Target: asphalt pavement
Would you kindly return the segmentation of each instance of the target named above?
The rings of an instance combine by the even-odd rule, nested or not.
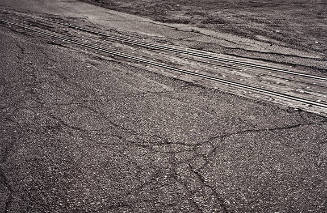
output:
[[[323,116],[267,102],[250,99],[156,73],[136,65],[58,45],[0,26],[0,212],[198,212],[327,212],[327,119]]]

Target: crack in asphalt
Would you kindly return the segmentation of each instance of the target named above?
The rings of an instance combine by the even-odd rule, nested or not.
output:
[[[251,129],[227,134],[216,136],[211,137],[207,140],[201,143],[199,146],[205,144],[212,144],[213,148],[206,154],[198,155],[196,155],[192,158],[190,160],[194,160],[200,156],[204,158],[205,163],[204,163],[196,170],[200,170],[204,168],[210,161],[210,160],[216,152],[219,146],[213,146],[215,145],[211,143],[216,139],[220,139],[218,143],[226,140],[231,137],[244,134],[251,133],[257,133],[275,131],[289,130],[299,128],[304,126],[319,125],[325,125],[326,122],[327,124],[327,120],[324,120],[318,123],[298,124],[282,127],[269,128],[259,129]],[[189,160],[186,160],[182,162],[185,163],[189,161]]]
[[[228,209],[226,202],[221,196],[221,195],[218,194],[214,188],[215,187],[212,187],[198,171],[191,167],[193,166],[189,165],[194,174],[198,177],[202,184],[207,187],[210,188],[216,198],[220,203],[221,206],[223,210],[223,212],[229,212]]]
[[[9,153],[14,146],[14,144],[13,139],[9,145],[5,145],[5,149],[3,153],[1,153],[2,157],[1,161],[0,162],[0,184],[1,184],[7,189],[8,193],[6,201],[5,200],[4,212],[9,212],[13,199],[13,189],[9,182],[9,181],[3,168],[1,164],[5,163],[9,157]],[[35,93],[32,88],[36,85],[35,81],[35,77],[33,74],[29,73],[32,78],[32,79],[27,80],[27,82],[22,82],[19,80],[15,81],[17,82],[12,81],[8,81],[4,80],[3,82],[4,90],[1,97],[5,97],[4,94],[8,92],[7,91],[6,85],[11,86],[10,88],[12,89],[12,85],[15,84],[18,86],[21,84],[23,84],[25,88],[24,92],[31,94],[33,96]],[[19,110],[20,110],[27,107],[21,106],[23,107],[14,107],[14,108],[11,112],[6,115],[3,115],[4,121],[6,124],[5,120],[6,121],[12,122],[16,126],[22,127],[18,122],[11,118],[12,115]],[[26,55],[27,54],[26,49],[17,42],[14,44],[18,47],[19,51],[16,55],[19,60],[23,61],[24,59],[24,55]],[[6,113],[4,112],[5,108],[7,113],[13,105],[15,106],[20,105],[25,101],[23,100],[18,100],[17,102],[13,102],[13,100],[10,100],[10,104],[4,107],[1,107],[1,112],[5,114],[6,114]],[[26,66],[29,66],[29,64],[24,62]],[[15,128],[11,125],[11,129]],[[31,88],[32,89],[25,89],[27,88]],[[7,99],[4,99],[3,102]],[[0,129],[4,130],[3,128]]]
[[[24,59],[22,58],[24,57],[20,55],[24,55],[27,53],[25,51],[27,50],[23,47],[17,42],[15,43],[18,48],[19,48],[20,52],[20,54],[16,54],[17,58],[20,60]]]

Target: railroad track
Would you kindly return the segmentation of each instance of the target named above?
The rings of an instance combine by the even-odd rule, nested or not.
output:
[[[174,46],[162,45],[144,42],[134,39],[129,38],[122,36],[116,36],[93,30],[82,27],[68,23],[49,18],[36,17],[40,22],[51,27],[50,23],[59,25],[70,28],[76,30],[88,33],[106,38],[108,40],[121,43],[127,45],[135,46],[144,48],[152,50],[170,52],[184,55],[189,56],[197,57],[203,59],[210,60],[210,61],[224,64],[223,67],[230,67],[235,68],[235,66],[256,69],[264,70],[273,72],[282,73],[299,77],[307,78],[322,81],[327,81],[327,77],[319,76],[310,74],[302,73],[270,66],[249,62],[233,59],[215,56],[210,54],[209,52],[193,49],[181,49]],[[37,23],[35,19],[24,17],[25,21],[29,21]],[[210,62],[202,61],[196,61],[201,63],[211,64]]]
[[[237,82],[231,81],[201,73],[195,72],[189,70],[177,68],[163,63],[159,63],[155,61],[133,56],[122,52],[115,51],[111,51],[94,44],[89,44],[72,38],[68,38],[64,36],[60,35],[56,33],[43,31],[39,29],[34,29],[27,25],[13,22],[5,20],[0,20],[0,23],[7,26],[14,26],[35,34],[46,39],[56,39],[67,44],[72,44],[84,48],[95,51],[96,53],[100,53],[114,57],[118,57],[133,62],[137,62],[161,68],[177,73],[193,76],[212,81],[227,86],[239,89],[243,89],[261,94],[267,96],[280,98],[314,106],[322,108],[326,110],[327,108],[327,103],[319,102],[303,98],[281,93],[257,87],[244,84]]]

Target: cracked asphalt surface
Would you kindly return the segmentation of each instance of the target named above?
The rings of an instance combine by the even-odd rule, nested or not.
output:
[[[158,74],[127,63],[100,57],[55,45],[0,27],[0,114],[0,212],[311,212],[327,212],[327,125],[326,118],[299,110],[282,108],[277,105],[244,98]]]

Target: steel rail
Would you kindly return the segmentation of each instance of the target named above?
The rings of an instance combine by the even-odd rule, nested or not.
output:
[[[10,25],[16,26],[33,32],[40,35],[46,35],[46,38],[52,37],[61,41],[73,44],[84,47],[104,53],[108,54],[112,56],[127,59],[162,68],[172,71],[193,76],[200,77],[200,78],[210,80],[221,83],[221,84],[234,87],[256,92],[261,94],[268,95],[281,98],[299,102],[305,104],[316,106],[327,109],[327,104],[314,101],[290,95],[277,92],[256,87],[223,79],[208,75],[187,70],[177,68],[164,64],[133,56],[116,51],[110,51],[94,45],[83,43],[74,39],[68,38],[63,38],[60,36],[38,30],[33,29],[23,25],[3,20],[0,20],[0,23],[4,23]]]
[[[121,37],[109,35],[105,33],[88,29],[67,23],[66,23],[51,19],[38,17],[38,18],[43,20],[54,23],[64,26],[77,30],[104,37],[110,40],[128,44],[145,48],[155,50],[159,50],[168,51],[181,54],[199,57],[200,58],[208,59],[214,61],[222,63],[234,63],[230,66],[237,65],[247,67],[272,71],[283,73],[309,78],[320,80],[327,81],[327,77],[325,77],[296,72],[285,69],[278,68],[254,63],[220,57],[210,55],[208,52],[192,49],[183,50],[175,47],[170,46],[166,46],[148,43],[140,41],[134,39],[130,39],[125,37]]]

